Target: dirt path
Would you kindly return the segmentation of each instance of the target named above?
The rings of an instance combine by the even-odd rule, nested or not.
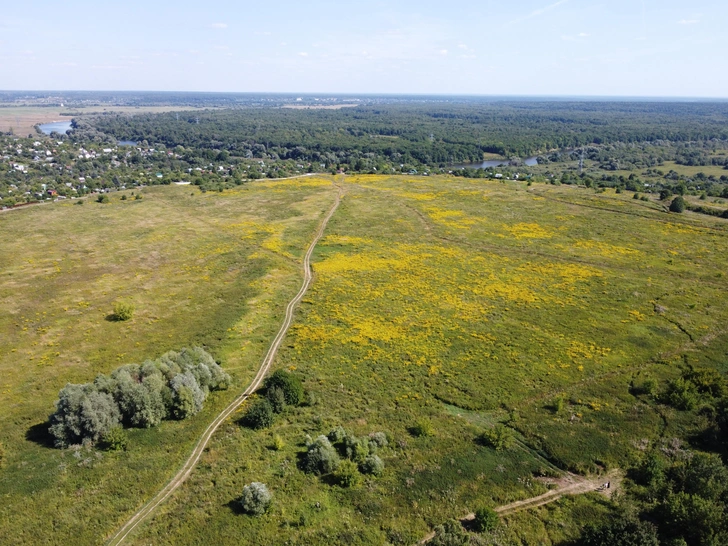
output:
[[[342,193],[342,188],[338,188],[335,203],[324,219],[314,237],[304,257],[303,264],[304,279],[301,288],[297,294],[289,303],[286,309],[285,318],[264,359],[255,377],[246,390],[228,405],[210,424],[204,432],[190,455],[176,475],[169,481],[165,487],[135,513],[129,519],[121,528],[108,539],[107,545],[114,546],[122,544],[129,534],[150,516],[158,506],[168,499],[172,494],[190,475],[203,453],[212,436],[219,427],[261,384],[269,370],[280,346],[292,322],[294,309],[303,297],[309,286],[313,277],[310,265],[310,258],[328,223],[339,205]]]
[[[594,478],[587,478],[569,473],[557,479],[545,479],[541,482],[553,484],[555,488],[541,495],[515,502],[495,508],[495,512],[502,516],[545,505],[558,500],[566,495],[577,495],[597,491],[610,498],[619,488],[622,480],[622,473],[618,470],[613,470],[605,475]],[[420,544],[427,544],[435,535],[434,530],[420,541]],[[463,522],[471,521],[476,517],[473,512],[459,519]],[[603,487],[606,482],[611,483],[609,488]]]

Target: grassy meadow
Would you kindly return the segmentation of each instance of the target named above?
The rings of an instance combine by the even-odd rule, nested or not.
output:
[[[90,199],[30,207],[0,214],[3,236],[0,245],[0,408],[0,439],[6,451],[0,476],[0,544],[97,544],[175,472],[213,415],[248,384],[279,325],[286,303],[299,288],[301,256],[322,217],[333,201],[334,189],[328,178],[253,184],[235,191],[203,194],[191,186],[145,188],[139,201],[128,192],[110,195],[110,204],[99,204]],[[210,397],[202,413],[185,422],[166,422],[152,430],[129,430],[129,449],[122,453],[52,449],[45,423],[59,391],[67,382],[84,383],[123,364],[156,357],[167,351],[193,345],[206,346],[233,376],[233,388]],[[133,303],[136,309],[132,320],[123,323],[108,320],[117,299]]]
[[[662,382],[679,375],[685,362],[726,369],[728,305],[724,274],[728,260],[728,221],[700,214],[666,214],[658,203],[633,200],[631,194],[572,187],[440,177],[352,176],[340,181],[345,195],[312,259],[315,276],[275,364],[299,374],[313,401],[304,407],[288,408],[270,429],[253,431],[232,420],[221,427],[189,480],[129,539],[129,544],[413,544],[437,524],[485,505],[498,506],[548,491],[536,476],[567,469],[585,474],[629,466],[649,445],[699,426],[630,392],[630,381],[652,376]],[[8,453],[0,477],[2,541],[15,544],[99,543],[173,473],[210,417],[250,379],[300,282],[299,258],[334,194],[330,178],[255,183],[235,191],[201,194],[187,187],[145,189],[142,201],[48,205],[2,214],[0,331],[7,332],[0,343],[0,438]],[[122,364],[194,344],[204,344],[234,377],[232,390],[212,396],[203,412],[187,422],[166,422],[156,430],[130,430],[130,448],[119,453],[51,449],[41,428],[59,389],[68,381],[85,382]],[[386,465],[383,475],[348,489],[297,469],[306,436],[325,434],[339,424],[360,436],[383,430],[391,441],[380,453]],[[508,516],[499,531],[500,544],[553,544],[577,535],[582,522],[608,517],[613,507],[601,496],[590,494]],[[271,510],[259,519],[240,514],[235,504],[244,484],[264,481],[275,497]],[[479,433],[497,423],[506,423],[518,438],[515,448],[498,452],[475,441]],[[126,324],[104,320],[116,298],[134,302],[137,314]],[[433,435],[416,436],[412,428],[423,421],[431,424]]]
[[[692,425],[629,393],[630,381],[649,375],[662,381],[677,376],[684,360],[697,363],[711,350],[717,362],[728,346],[723,328],[728,314],[723,275],[728,238],[725,221],[692,214],[667,215],[657,203],[636,201],[629,195],[574,188],[442,178],[346,177],[344,198],[314,256],[315,279],[277,363],[300,374],[317,404],[288,410],[270,430],[252,431],[231,422],[215,439],[194,476],[136,537],[135,544],[197,544],[201,536],[213,543],[232,543],[242,539],[271,544],[412,544],[443,520],[463,515],[484,504],[499,505],[545,492],[547,487],[533,476],[553,472],[553,466],[589,474],[632,464],[647,446]],[[381,454],[387,466],[383,476],[348,490],[297,470],[306,435],[325,434],[339,424],[358,435],[385,430],[393,441]],[[578,534],[579,522],[606,517],[611,508],[603,498],[589,495],[507,517],[500,536],[503,544],[551,544]],[[272,511],[259,519],[239,515],[234,504],[244,483],[264,481],[275,495]],[[479,432],[501,421],[515,430],[520,442],[511,451],[495,451],[474,441]],[[414,437],[411,428],[423,419],[433,424],[434,436]],[[275,435],[284,441],[283,449],[274,448]]]

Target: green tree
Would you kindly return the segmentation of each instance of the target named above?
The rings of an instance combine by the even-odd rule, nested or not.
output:
[[[683,197],[680,195],[675,197],[671,203],[669,209],[671,212],[680,213],[684,212],[686,205]]]
[[[274,419],[274,411],[268,399],[263,398],[258,400],[250,406],[245,415],[244,422],[249,428],[258,429],[267,428],[273,425]]]
[[[276,388],[280,389],[284,395],[286,404],[293,406],[298,406],[304,401],[304,389],[301,381],[298,377],[291,373],[281,369],[276,371],[267,378],[265,382],[265,388],[269,390]]]

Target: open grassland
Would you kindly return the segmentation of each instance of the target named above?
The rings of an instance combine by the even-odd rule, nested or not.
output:
[[[678,375],[684,362],[728,371],[728,308],[724,274],[728,260],[728,221],[703,215],[664,213],[661,203],[574,187],[448,178],[357,176],[341,181],[345,195],[313,257],[314,280],[275,364],[299,374],[314,401],[306,406],[287,409],[270,430],[253,431],[231,421],[220,428],[190,479],[127,541],[134,544],[413,544],[437,524],[487,504],[497,506],[545,493],[547,485],[534,476],[563,469],[587,474],[630,465],[649,444],[700,429],[700,424],[629,393],[630,381],[650,376],[663,382]],[[251,378],[282,318],[283,308],[299,286],[301,253],[335,194],[330,179],[311,178],[253,184],[231,192],[200,194],[188,187],[144,189],[144,200],[40,206],[3,215],[0,369],[0,438],[9,454],[0,474],[0,519],[6,544],[99,543],[172,475],[205,425]],[[41,427],[59,388],[69,381],[82,382],[122,364],[194,344],[205,344],[235,378],[232,390],[212,397],[203,413],[186,422],[166,422],[155,430],[131,430],[129,450],[118,453],[50,449]],[[359,436],[384,430],[391,441],[380,453],[386,465],[383,475],[348,489],[298,469],[306,435],[325,434],[339,424]],[[577,535],[581,523],[606,517],[613,508],[599,495],[587,495],[507,516],[499,532],[502,544],[550,544]],[[275,496],[271,510],[259,519],[240,514],[235,502],[246,483],[264,481]],[[476,441],[479,432],[504,422],[517,437],[513,449],[497,451]],[[135,303],[134,320],[120,324],[104,320],[118,297]],[[429,421],[433,435],[415,436],[413,426]]]
[[[344,198],[313,258],[316,278],[280,355],[278,364],[301,375],[316,404],[288,410],[271,429],[255,432],[232,423],[222,428],[190,480],[131,541],[136,544],[175,544],[255,542],[269,544],[412,544],[445,519],[462,516],[485,503],[496,506],[544,493],[547,487],[533,475],[554,470],[553,465],[587,474],[627,466],[651,443],[701,427],[629,393],[630,381],[648,376],[664,381],[680,374],[678,365],[686,362],[726,369],[728,301],[724,294],[728,226],[727,221],[693,214],[667,215],[659,203],[633,200],[630,195],[574,188],[445,178],[347,177]],[[298,468],[305,435],[325,434],[338,424],[358,435],[385,430],[393,441],[380,453],[387,465],[383,476],[351,489],[340,488],[330,479],[304,474]],[[503,544],[549,544],[575,536],[582,521],[596,521],[611,511],[606,501],[595,495],[507,516],[508,526],[499,530]],[[234,506],[244,484],[253,481],[265,482],[275,496],[272,510],[260,519],[240,515]],[[474,441],[478,433],[502,421],[514,430],[518,441],[511,451],[495,451]],[[431,423],[435,435],[415,437],[411,427],[424,419]]]
[[[0,440],[6,449],[0,476],[0,544],[98,544],[174,474],[211,418],[246,386],[253,376],[272,336],[277,330],[287,302],[299,290],[301,257],[322,217],[334,201],[335,189],[329,179],[310,178],[300,181],[260,182],[230,192],[202,194],[192,187],[159,187],[143,189],[142,200],[120,200],[121,193],[112,194],[110,204],[63,202],[7,212],[1,215],[0,270]],[[192,345],[206,346],[234,377],[231,389],[210,397],[203,412],[184,422],[166,422],[152,430],[129,430],[129,449],[123,453],[52,449],[45,422],[59,391],[67,382],[84,383],[125,363],[157,357],[166,351]],[[131,301],[137,309],[129,322],[108,321],[115,300]]]

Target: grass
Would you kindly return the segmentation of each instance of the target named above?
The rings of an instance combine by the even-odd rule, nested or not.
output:
[[[722,366],[728,340],[722,329],[728,315],[723,278],[728,247],[727,221],[701,215],[667,215],[658,203],[633,200],[631,195],[572,187],[446,178],[358,176],[344,180],[345,196],[312,260],[316,275],[276,364],[299,374],[317,403],[287,410],[270,430],[252,431],[231,422],[222,427],[189,480],[130,540],[136,544],[230,544],[244,540],[275,544],[413,544],[435,525],[484,505],[497,506],[546,492],[534,475],[553,465],[585,473],[628,465],[641,455],[641,446],[691,426],[629,392],[631,379],[648,374],[662,382],[677,375],[684,356],[710,366]],[[107,225],[101,218],[136,202],[80,207],[38,207],[21,217],[0,216],[12,234],[2,254],[17,285],[2,299],[20,309],[4,327],[24,361],[48,354],[21,328],[46,328],[42,312],[57,309],[47,321],[64,319],[60,309],[75,302],[76,293],[50,289],[38,304],[27,275],[54,278],[53,252],[80,259],[74,273],[95,272],[75,288],[84,292],[83,327],[42,334],[77,350],[79,362],[49,359],[43,367],[6,365],[8,401],[16,416],[0,421],[9,462],[0,485],[13,501],[0,510],[0,521],[25,543],[56,540],[52,524],[89,542],[108,532],[164,480],[154,472],[172,473],[194,436],[225,399],[220,397],[190,423],[168,423],[153,431],[131,431],[129,451],[116,454],[81,454],[81,459],[24,441],[24,431],[44,418],[60,385],[119,365],[101,339],[124,347],[123,361],[136,360],[196,341],[207,343],[235,374],[237,389],[245,383],[281,318],[282,304],[295,290],[301,248],[331,198],[331,188],[299,180],[258,184],[240,192],[188,197],[189,189],[161,188],[150,194],[136,222],[153,222],[139,238],[135,222]],[[392,441],[379,453],[386,465],[381,478],[366,477],[357,487],[341,488],[331,478],[306,475],[297,468],[306,435],[325,434],[339,424],[359,436],[384,430]],[[581,520],[606,517],[613,507],[590,495],[508,517],[507,541],[536,545],[575,537]],[[234,504],[246,482],[263,481],[275,497],[268,513],[257,519],[238,514]],[[59,230],[82,207],[89,221],[67,229],[69,250],[27,231],[36,221]],[[515,429],[516,446],[498,452],[475,441],[480,433],[500,422]],[[118,297],[135,304],[134,318],[121,324],[102,320]],[[143,236],[171,246],[159,256],[179,256],[173,267],[164,259],[151,267]],[[22,495],[30,495],[34,516],[26,516],[19,506]],[[431,425],[432,435],[412,434],[418,423]],[[183,313],[188,296],[198,303],[194,314]],[[47,476],[15,485],[22,473]],[[91,226],[106,226],[108,239],[92,234]],[[223,252],[199,253],[200,241]],[[70,232],[94,241],[78,246]],[[73,497],[79,508],[59,509]],[[38,262],[25,265],[29,247]],[[128,277],[109,268],[115,263]],[[21,419],[32,408],[34,418]],[[118,465],[122,474],[108,475]]]
[[[323,213],[332,203],[331,181],[319,179],[291,186],[279,182],[251,184],[233,192],[204,194],[177,187],[144,189],[145,199],[121,201],[117,194],[108,205],[92,203],[83,207],[55,204],[2,214],[2,284],[0,290],[0,405],[0,437],[6,449],[5,467],[0,475],[2,542],[18,544],[97,543],[175,471],[210,418],[249,381],[280,322],[287,301],[299,289],[301,256]],[[167,422],[153,430],[130,430],[128,451],[119,453],[74,452],[49,449],[43,426],[60,388],[68,382],[84,383],[127,362],[139,362],[172,349],[199,344],[208,347],[234,377],[233,389],[210,398],[204,412],[187,423]],[[134,304],[136,311],[129,321],[117,322],[108,319],[118,299]]]

